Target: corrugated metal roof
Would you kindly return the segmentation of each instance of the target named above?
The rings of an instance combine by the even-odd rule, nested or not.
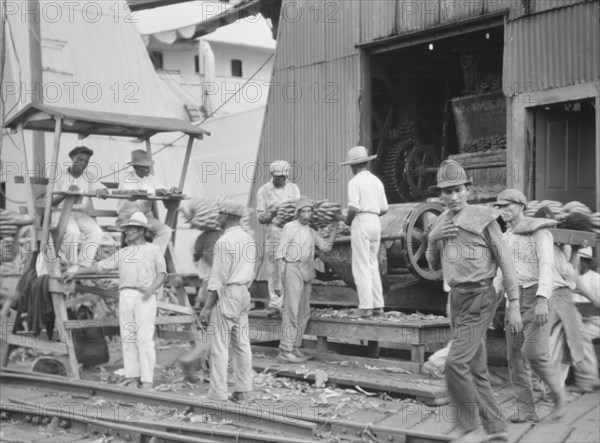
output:
[[[360,3],[356,1],[346,1],[342,2],[325,2],[323,8],[323,23],[325,30],[325,58],[328,60],[356,54],[357,50],[355,46],[359,41],[360,28],[359,25],[359,9]]]
[[[396,12],[399,1],[379,0],[371,1],[360,1],[360,6],[359,10],[360,16],[360,41],[365,42],[387,37],[391,36],[395,33],[396,25]]]
[[[505,58],[503,82],[504,93],[509,96],[525,92],[535,94],[535,91],[599,80],[600,76],[600,30],[599,26],[600,14],[600,3],[596,1],[553,10],[535,15],[535,20],[525,17],[508,23],[505,30]]]

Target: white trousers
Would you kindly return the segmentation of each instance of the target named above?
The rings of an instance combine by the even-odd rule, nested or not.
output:
[[[71,216],[68,221],[63,242],[61,246],[61,250],[69,264],[79,264],[82,266],[90,266],[94,261],[99,246],[102,239],[103,233],[96,221],[88,215],[79,211],[72,211]],[[57,227],[60,216],[60,211],[54,211],[52,215],[52,225]],[[81,246],[78,245],[84,237]]]
[[[281,270],[282,264],[276,260],[275,255],[281,239],[282,229],[271,224],[268,224],[266,230],[265,247],[266,249],[265,254],[268,261],[267,263],[268,281],[269,303],[269,308],[275,308],[281,310],[283,305],[283,296],[284,288],[282,288],[282,296],[279,296],[275,293],[274,286],[277,281],[278,274]]]
[[[367,213],[359,213],[352,222],[351,229],[352,271],[354,281],[357,289],[360,309],[367,309],[382,308],[384,304],[382,286],[378,262],[378,253],[380,245],[381,229],[381,224],[378,215]]]
[[[119,299],[119,317],[125,377],[140,377],[141,382],[153,383],[154,370],[156,363],[156,353],[154,341],[155,323],[157,312],[157,302],[155,293],[147,301],[142,301],[142,293],[133,289],[121,289]]]

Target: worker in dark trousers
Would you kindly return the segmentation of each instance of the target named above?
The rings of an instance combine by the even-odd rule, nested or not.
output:
[[[441,214],[429,234],[426,257],[431,269],[442,269],[444,278],[451,288],[451,298],[452,342],[446,362],[445,371],[449,394],[452,402],[457,409],[457,419],[461,434],[455,441],[460,442],[508,441],[507,426],[492,391],[487,367],[486,332],[496,310],[497,298],[493,283],[498,267],[502,269],[509,302],[507,314],[512,334],[518,334],[522,329],[519,307],[519,295],[515,269],[496,219],[499,215],[498,211],[492,208],[471,205],[467,203],[468,187],[471,183],[461,165],[451,160],[445,160],[440,166],[437,177],[437,185],[432,188],[438,191],[447,210]]]

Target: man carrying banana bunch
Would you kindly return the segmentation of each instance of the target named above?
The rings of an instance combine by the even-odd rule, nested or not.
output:
[[[338,227],[335,222],[327,240],[323,239],[314,229],[309,226],[313,212],[313,202],[307,197],[302,196],[295,205],[296,220],[287,223],[283,228],[278,249],[275,256],[279,265],[276,286],[276,291],[280,291],[283,282],[284,298],[281,335],[278,360],[288,363],[300,363],[309,359],[300,351],[301,340],[310,317],[310,298],[312,290],[312,281],[316,276],[314,258],[316,246],[324,252],[331,251]]]
[[[287,161],[278,160],[270,163],[271,180],[259,188],[257,195],[257,218],[260,223],[266,225],[265,252],[267,260],[269,302],[267,316],[273,316],[280,315],[283,304],[283,295],[278,295],[275,289],[276,279],[279,272],[275,254],[280,242],[282,227],[277,217],[277,206],[282,203],[299,200],[300,196],[300,191],[297,185],[288,181],[289,172],[291,167]]]

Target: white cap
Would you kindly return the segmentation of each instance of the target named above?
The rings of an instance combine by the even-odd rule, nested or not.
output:
[[[589,246],[578,250],[578,254],[581,258],[592,259],[592,248]]]

